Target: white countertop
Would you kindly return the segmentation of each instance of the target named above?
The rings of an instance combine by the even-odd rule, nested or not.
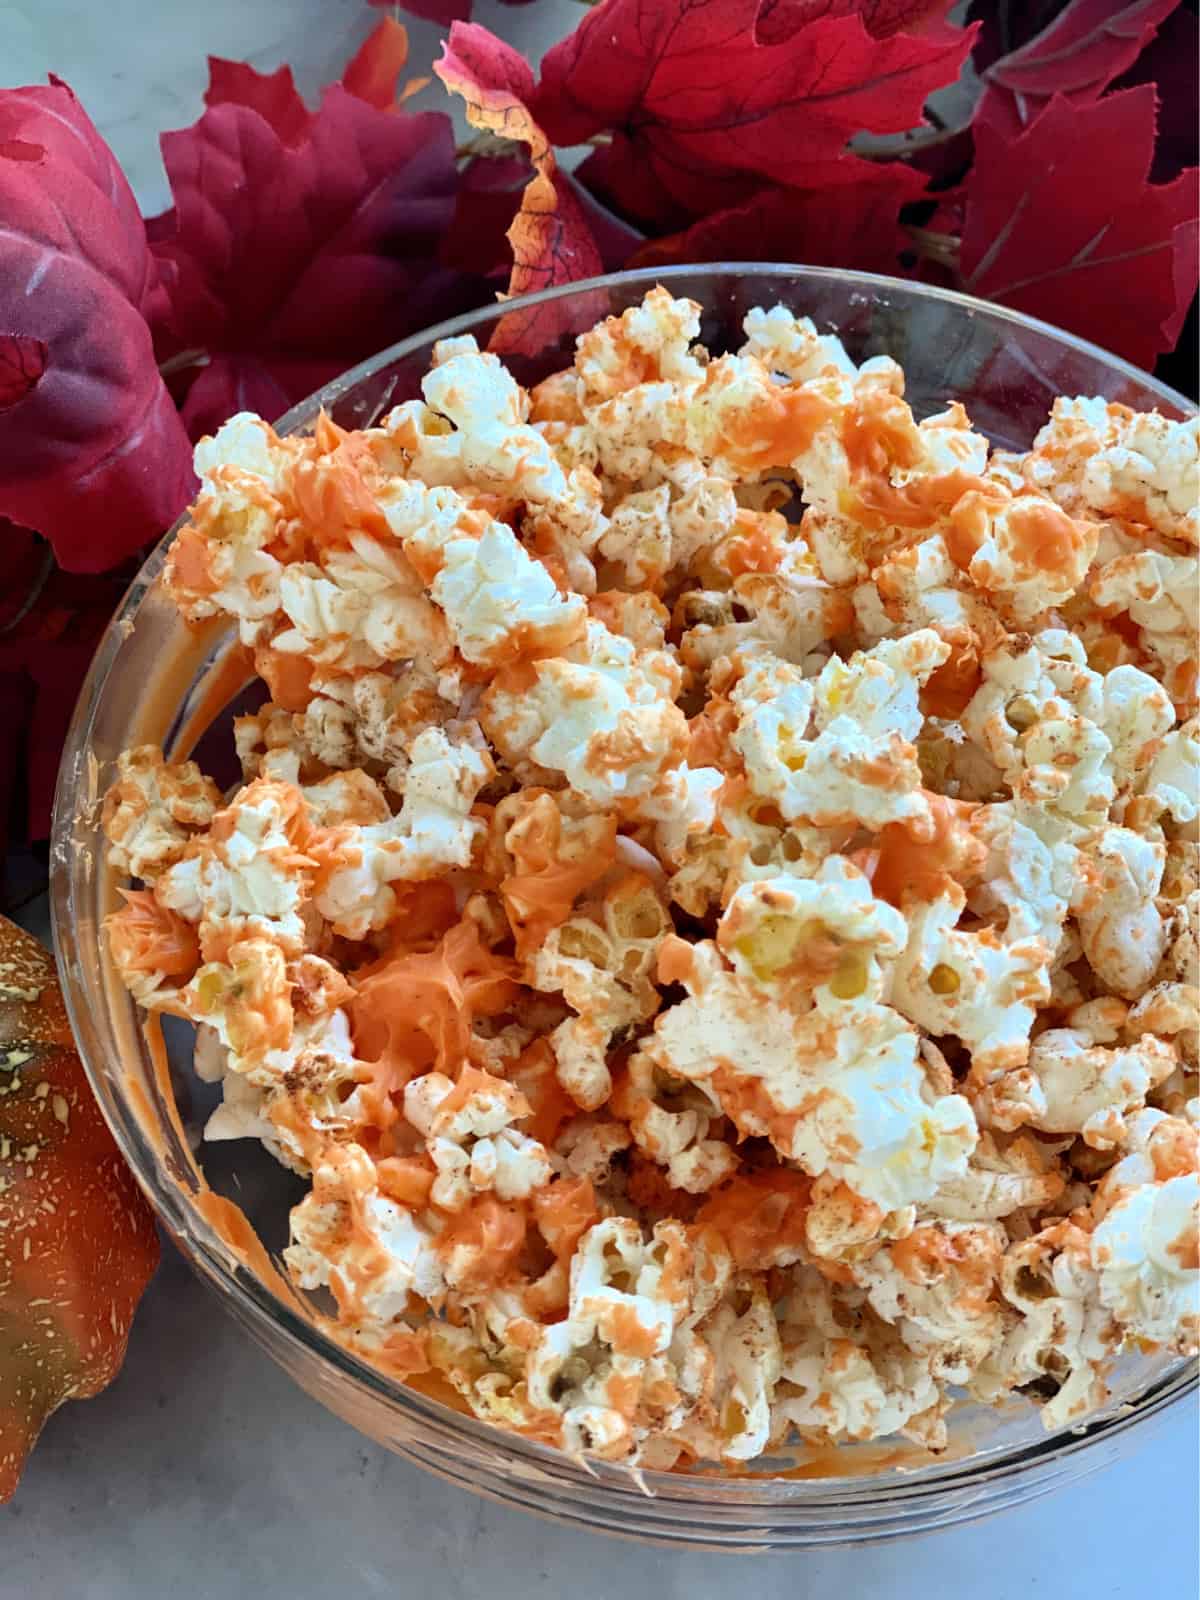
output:
[[[1165,1423],[1135,1456],[1063,1492],[984,1524],[896,1545],[773,1557],[721,1557],[640,1547],[564,1529],[451,1489],[360,1436],[308,1398],[239,1330],[170,1248],[138,1314],[126,1365],[115,1384],[96,1400],[68,1406],[51,1421],[12,1504],[0,1510],[0,1600],[109,1600],[287,1595],[292,1600],[344,1596],[490,1600],[668,1600],[731,1596],[750,1583],[757,1600],[1191,1600],[1198,1566],[1196,1413]],[[251,60],[264,71],[290,60],[306,93],[333,76],[379,17],[360,0],[112,0],[90,7],[75,0],[0,0],[0,84],[35,81],[50,68],[69,81],[121,158],[147,212],[168,202],[155,139],[160,130],[190,123],[200,111],[207,52]],[[579,15],[571,0],[547,0],[516,10],[477,0],[476,16],[536,55]],[[438,30],[408,17],[416,72],[431,58]],[[23,920],[44,934],[44,906],[31,906]]]

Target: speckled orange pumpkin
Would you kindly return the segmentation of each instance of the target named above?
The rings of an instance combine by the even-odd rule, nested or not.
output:
[[[120,1370],[134,1312],[160,1257],[152,1215],[116,1147],[95,1102],[74,1046],[51,956],[32,936],[0,917],[0,1501],[11,1498],[29,1452],[49,1415],[66,1400],[97,1395]]]

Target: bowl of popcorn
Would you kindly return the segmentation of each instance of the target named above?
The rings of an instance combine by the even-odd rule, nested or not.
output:
[[[121,1147],[175,1239],[247,1328],[308,1391],[365,1432],[453,1482],[581,1526],[724,1549],[877,1539],[944,1526],[1014,1504],[1114,1459],[1194,1387],[1198,1319],[1196,1073],[1198,850],[1196,679],[1197,422],[1189,402],[1102,351],[1014,313],[933,288],[828,270],[758,266],[626,273],[483,310],[393,347],[270,426],[239,414],[197,447],[198,499],[144,567],[97,655],[64,758],[55,824],[53,912],[82,1057]]]

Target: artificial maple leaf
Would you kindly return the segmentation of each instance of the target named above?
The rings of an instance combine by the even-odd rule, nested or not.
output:
[[[342,82],[345,88],[365,101],[385,111],[397,109],[399,102],[410,97],[428,84],[428,77],[414,79],[400,91],[399,78],[408,58],[408,38],[406,29],[392,17],[387,17],[377,26],[364,42],[343,73]]]
[[[55,565],[48,543],[30,530],[0,519],[0,545],[3,549],[4,587],[0,600],[0,674],[7,712],[0,720],[0,855],[7,836],[37,840],[47,837],[61,749],[80,688],[100,638],[137,566],[131,562],[100,575],[69,574]]]
[[[949,38],[957,34],[946,23],[947,14],[953,7],[956,0],[764,0],[755,27],[760,42],[768,43],[789,37],[799,26],[829,18],[857,14],[872,37],[883,39],[899,33]]]
[[[455,22],[468,20],[471,14],[472,0],[403,0],[403,8],[413,15],[448,27]],[[381,8],[393,6],[394,0],[369,0],[370,5]]]
[[[762,191],[742,205],[713,214],[680,233],[647,243],[633,258],[631,266],[647,266],[671,263],[756,260],[832,266],[894,274],[907,239],[900,225],[899,210],[923,191],[923,179],[901,163],[875,165],[861,161],[862,181],[819,191],[773,188]]]
[[[1155,130],[1155,95],[1147,85],[1080,105],[1057,95],[1016,140],[988,119],[975,126],[976,162],[970,180],[961,249],[961,273],[966,288],[1081,334],[1143,367],[1152,366],[1156,354],[1175,345],[1197,280],[1197,203],[1194,171],[1165,186],[1149,184]]]
[[[299,144],[309,132],[314,117],[296,88],[290,66],[282,65],[272,74],[261,74],[247,63],[208,56],[209,83],[204,95],[205,105],[211,107],[226,104],[240,105],[256,111],[274,130],[283,142],[290,145]]]
[[[638,221],[648,220],[649,181],[692,217],[745,199],[748,180],[815,189],[840,180],[838,160],[854,133],[898,133],[919,122],[929,93],[955,79],[974,36],[970,30],[943,30],[943,37],[872,36],[855,7],[853,13],[809,19],[785,0],[767,10],[762,0],[602,0],[570,36],[546,55],[533,113],[554,143],[573,144],[610,129],[613,143],[589,157],[579,175]]]
[[[1200,162],[1199,126],[1196,114],[1197,84],[1197,62],[1200,57],[1200,24],[1194,11],[1178,8],[1167,18],[1133,66],[1112,83],[1115,90],[1147,83],[1154,85],[1159,100],[1152,182],[1165,182]]]
[[[473,0],[402,0],[402,8],[413,15],[448,27],[457,21],[470,21]],[[393,6],[394,0],[369,0],[370,5],[381,8]],[[501,3],[511,6],[521,6],[532,3],[532,0],[501,0]]]
[[[184,394],[184,417],[194,437],[213,428],[236,409],[254,409],[271,418],[359,359],[473,302],[479,287],[438,265],[438,241],[453,215],[456,178],[451,124],[442,113],[390,114],[334,84],[303,130],[276,73],[269,91],[243,72],[236,87],[242,98],[211,104],[192,128],[162,136],[163,155],[175,202],[172,210],[147,225],[169,292],[169,313],[155,326],[160,350]]]
[[[508,293],[518,296],[592,276],[602,271],[602,261],[577,198],[559,173],[549,142],[527,107],[535,92],[532,71],[523,57],[480,25],[455,23],[434,70],[449,90],[463,96],[468,123],[474,127],[526,145],[534,171],[507,234],[514,255]],[[552,335],[556,313],[551,306],[513,313],[499,323],[489,344],[493,350],[532,353]]]
[[[1045,30],[1013,52],[994,62],[984,73],[984,92],[975,116],[1015,138],[1057,94],[1079,102],[1095,99],[1121,74],[1129,69],[1156,33],[1157,28],[1178,5],[1178,0],[1134,0],[1131,4],[1114,6],[1113,0],[1073,0]]]
[[[101,571],[159,534],[185,505],[193,482],[186,436],[158,371],[144,313],[156,291],[156,275],[133,196],[114,158],[69,88],[55,79],[50,85],[0,91],[0,439],[0,513],[49,537],[63,566],[75,571]]]

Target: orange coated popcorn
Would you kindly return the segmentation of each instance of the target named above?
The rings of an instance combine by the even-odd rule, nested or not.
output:
[[[223,1085],[208,1138],[256,1138],[312,1186],[293,1212],[287,1266],[300,1289],[330,1291],[346,1345],[396,1377],[435,1371],[479,1418],[579,1453],[661,1467],[702,1458],[744,1463],[794,1436],[825,1445],[898,1433],[939,1449],[955,1387],[988,1402],[1030,1389],[1050,1426],[1075,1422],[1103,1399],[1106,1366],[1126,1347],[1194,1350],[1198,1324],[1196,1066],[1200,741],[1195,720],[1197,427],[1086,398],[1060,400],[1030,452],[993,452],[960,405],[917,418],[893,360],[852,362],[838,340],[780,306],[749,312],[743,347],[713,356],[697,344],[700,307],[659,290],[579,338],[575,362],[529,391],[469,337],[439,343],[421,395],[359,433],[322,418],[311,436],[281,439],[259,418],[238,415],[196,449],[202,493],[167,558],[164,585],[185,619],[225,618],[271,693],[234,731],[245,780],[225,801],[197,767],[143,747],[121,756],[103,809],[112,865],[136,882],[107,926],[113,964],[139,1003],[198,1023],[196,1072]]]

